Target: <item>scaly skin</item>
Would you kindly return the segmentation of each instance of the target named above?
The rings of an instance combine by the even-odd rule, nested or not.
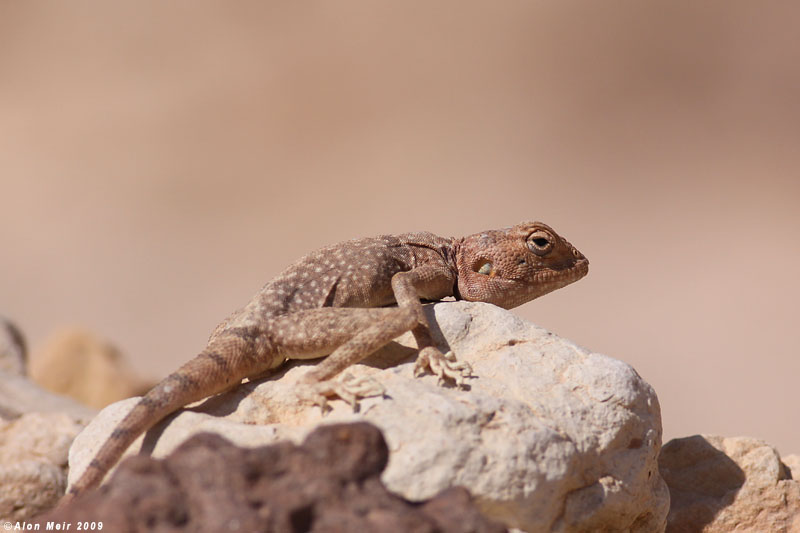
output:
[[[291,359],[326,357],[306,375],[299,396],[323,404],[326,396],[336,395],[352,403],[371,393],[361,385],[331,379],[342,370],[363,359],[404,332],[411,330],[420,348],[416,366],[417,373],[428,371],[461,384],[471,371],[468,365],[435,348],[420,299],[437,300],[450,296],[463,300],[489,302],[508,310],[580,279],[588,273],[588,261],[581,253],[542,222],[525,222],[509,228],[482,232],[462,238],[444,238],[425,232],[352,240],[318,250],[299,260],[262,288],[250,302],[217,326],[204,350],[148,392],[114,430],[64,500],[96,487],[137,437],[171,413],[188,404],[236,386],[246,377],[263,375]],[[395,303],[398,307],[383,307]]]

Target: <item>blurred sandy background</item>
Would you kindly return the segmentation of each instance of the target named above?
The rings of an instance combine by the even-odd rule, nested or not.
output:
[[[34,349],[59,325],[81,324],[116,343],[143,374],[157,379],[200,350],[213,327],[287,264],[316,247],[352,237],[417,229],[458,236],[534,218],[550,223],[591,258],[590,275],[579,283],[518,309],[517,313],[587,347],[630,362],[656,389],[661,400],[666,439],[700,432],[758,436],[779,447],[782,453],[800,452],[798,318],[800,295],[800,47],[797,36],[797,2],[598,2],[586,1],[546,3],[377,2],[213,3],[0,2],[0,312],[19,322]]]

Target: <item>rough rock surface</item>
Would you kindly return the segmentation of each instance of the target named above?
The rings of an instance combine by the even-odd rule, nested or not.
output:
[[[86,331],[79,329],[62,329],[46,341],[43,347],[35,352],[30,362],[30,378],[48,390],[71,397],[90,407],[101,408],[113,402],[145,393],[152,384],[146,383],[136,375],[126,363],[120,352],[111,344]]]
[[[783,457],[782,461],[784,465],[787,469],[787,475],[793,479],[800,480],[800,455],[796,454],[792,454]]]
[[[509,526],[529,531],[614,531],[651,532],[664,530],[669,502],[667,489],[659,474],[656,461],[662,440],[659,404],[652,388],[627,364],[581,348],[490,304],[446,302],[427,307],[440,328],[439,340],[472,365],[476,378],[469,380],[469,390],[438,386],[435,376],[413,377],[415,343],[410,333],[345,373],[359,377],[369,376],[384,385],[387,397],[363,399],[357,414],[340,400],[331,401],[332,412],[322,418],[319,408],[298,403],[293,386],[312,362],[298,362],[270,380],[246,384],[229,393],[212,398],[159,424],[128,449],[164,457],[195,432],[214,431],[240,445],[255,446],[286,439],[299,443],[316,425],[365,419],[382,429],[392,454],[383,479],[389,489],[411,500],[426,499],[451,486],[467,486],[483,512]],[[75,480],[100,445],[136,400],[132,399],[107,407],[77,439],[70,452],[70,479]]]
[[[62,495],[66,487],[68,450],[74,438],[96,413],[92,410],[70,399],[45,391],[24,376],[24,343],[17,329],[0,320],[0,353],[0,358],[5,360],[0,371],[0,519],[23,520],[52,507]]]
[[[24,520],[52,507],[63,494],[66,487],[68,450],[73,439],[83,427],[65,413],[30,413],[11,421],[0,420],[0,519],[15,520]]]
[[[659,461],[661,472],[669,487],[672,503],[668,519],[667,532],[711,532],[791,533],[800,532],[800,481],[792,479],[790,469],[782,463],[776,450],[762,441],[746,437],[728,438],[698,435],[669,441],[663,448]],[[794,464],[797,458],[792,458],[789,464]]]
[[[379,479],[388,461],[388,448],[379,430],[369,423],[324,426],[311,433],[300,447],[286,442],[254,449],[239,448],[219,436],[207,433],[195,436],[162,461],[142,456],[130,458],[123,463],[106,486],[38,519],[39,523],[56,522],[102,521],[105,530],[119,532],[206,532],[233,531],[289,532],[300,531],[351,532],[390,532],[498,533],[506,529],[482,516],[472,503],[466,489],[451,489],[422,504],[411,503],[388,492]]]

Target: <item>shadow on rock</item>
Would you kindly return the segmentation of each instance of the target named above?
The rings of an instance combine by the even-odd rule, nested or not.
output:
[[[744,471],[727,455],[715,447],[702,436],[698,435],[684,438],[672,440],[663,446],[659,458],[659,469],[669,488],[671,503],[667,532],[690,531],[702,531],[703,527],[713,522],[715,517],[721,510],[734,502],[736,495],[745,482],[746,477]]]

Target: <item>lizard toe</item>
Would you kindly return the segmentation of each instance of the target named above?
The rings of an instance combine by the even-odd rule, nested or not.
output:
[[[439,378],[438,382],[440,386],[448,380],[452,380],[460,387],[465,385],[465,378],[473,376],[471,366],[466,362],[459,362],[454,354],[451,350],[444,354],[436,348],[428,347],[421,351],[416,363],[414,371],[415,376],[419,376],[427,369]]]
[[[380,396],[385,394],[385,388],[373,378],[367,377],[357,377],[349,373],[340,377],[313,383],[297,384],[297,395],[301,400],[321,407],[324,413],[328,407],[328,397],[337,397],[350,405],[354,412],[358,410],[360,399],[372,396]]]

